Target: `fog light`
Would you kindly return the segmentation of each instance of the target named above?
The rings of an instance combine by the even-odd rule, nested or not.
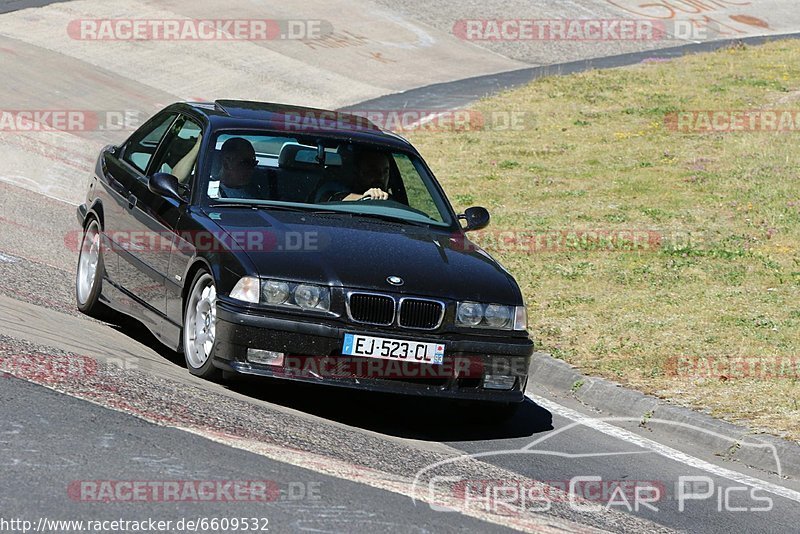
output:
[[[486,374],[484,378],[483,385],[484,389],[505,390],[509,390],[513,388],[516,382],[516,376],[512,375],[500,375]]]
[[[257,349],[247,349],[247,362],[263,365],[274,366],[283,366],[284,360],[284,353]]]

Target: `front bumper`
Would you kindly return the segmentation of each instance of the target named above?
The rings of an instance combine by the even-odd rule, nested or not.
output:
[[[241,309],[218,300],[216,335],[213,363],[216,367],[229,372],[382,392],[470,400],[514,403],[523,401],[533,347],[530,338],[486,338],[449,333],[441,334],[408,330],[402,331],[341,324],[327,318],[316,321],[306,317],[270,316]],[[345,332],[390,338],[445,344],[445,359],[442,365],[429,365],[412,362],[343,356],[341,352]],[[247,362],[247,348],[285,353],[282,366],[259,365]],[[513,387],[502,390],[484,388],[485,374],[515,376]]]

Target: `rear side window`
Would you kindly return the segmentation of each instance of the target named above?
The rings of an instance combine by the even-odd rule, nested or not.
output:
[[[144,174],[160,142],[177,115],[173,113],[159,115],[150,120],[132,136],[127,143],[124,151],[123,160],[134,166]]]

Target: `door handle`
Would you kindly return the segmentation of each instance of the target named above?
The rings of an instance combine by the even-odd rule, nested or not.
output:
[[[129,194],[128,199],[128,207],[129,209],[133,209],[136,205],[137,201],[137,197],[133,194]]]

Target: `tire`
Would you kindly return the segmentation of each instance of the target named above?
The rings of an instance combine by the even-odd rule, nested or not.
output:
[[[108,309],[104,304],[99,301],[102,291],[102,284],[105,273],[102,250],[102,238],[99,224],[96,219],[91,219],[85,228],[79,251],[75,290],[77,308],[83,313],[98,319],[107,315]]]
[[[187,368],[191,374],[209,380],[219,380],[222,372],[213,365],[212,357],[215,344],[216,310],[216,288],[212,276],[201,269],[196,275],[193,281],[185,303],[182,339],[182,345]]]

